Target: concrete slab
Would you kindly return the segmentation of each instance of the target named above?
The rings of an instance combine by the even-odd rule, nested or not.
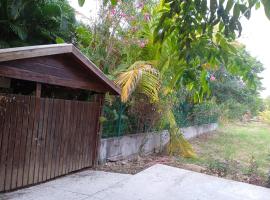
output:
[[[86,170],[82,172],[76,173],[68,176],[62,177],[52,181],[35,186],[13,192],[2,194],[0,194],[0,200],[82,200],[88,198],[95,200],[99,200],[99,197],[91,197],[97,193],[107,189],[131,177],[133,175],[125,174],[111,173],[99,171]]]
[[[92,197],[94,197],[106,200],[172,200],[245,200],[270,200],[270,189],[239,182],[219,178],[203,174],[167,166],[163,165],[157,164],[132,177],[124,182],[121,182],[105,191],[98,193]],[[88,198],[85,200],[89,200],[92,198]]]
[[[243,183],[219,178],[177,168],[171,167],[164,165],[157,164],[135,175],[131,175],[94,171],[89,170],[64,177],[39,185],[9,193],[4,194],[0,194],[0,200],[86,200],[172,200],[257,200],[270,200],[270,189],[265,188]]]

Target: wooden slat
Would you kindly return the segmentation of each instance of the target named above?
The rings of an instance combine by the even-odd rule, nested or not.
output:
[[[66,110],[66,114],[64,115],[68,116],[66,118],[66,124],[65,128],[66,132],[65,143],[64,157],[63,166],[63,174],[67,174],[68,173],[69,163],[69,156],[70,158],[69,150],[71,143],[71,128],[72,123],[70,121],[72,113],[71,112],[71,101],[64,101],[67,103],[65,104]]]
[[[44,105],[43,118],[43,122],[42,131],[41,135],[39,139],[40,143],[40,148],[39,165],[38,182],[42,182],[43,180],[43,173],[45,162],[45,156],[47,149],[46,149],[47,131],[48,118],[49,106],[49,101],[48,103],[47,99],[42,99],[42,101]]]
[[[34,136],[35,132],[34,134],[35,119],[36,101],[34,97],[30,97],[29,102],[29,110],[27,132],[27,139],[25,153],[24,171],[23,178],[23,186],[30,184],[31,184],[31,179],[30,181],[31,174],[30,170],[34,168],[31,168],[33,164],[32,165],[33,159],[32,161],[33,154],[32,149],[32,145],[35,145]]]
[[[46,181],[47,180],[51,178],[52,178],[53,170],[53,165],[54,167],[53,160],[55,144],[55,127],[57,126],[56,121],[57,105],[56,100],[51,100],[51,105],[53,109],[52,108],[51,125],[51,129],[49,130],[50,138],[50,143],[48,159],[48,165]]]
[[[9,136],[10,118],[12,117],[12,113],[9,111],[13,108],[12,107],[11,101],[10,103],[7,96],[5,103],[5,105],[3,105],[5,109],[4,114],[5,121],[3,121],[3,129],[1,129],[2,141],[0,159],[0,175],[1,179],[0,180],[0,191],[4,191],[5,189],[6,163],[7,152],[8,146]]]
[[[54,100],[55,106],[55,122],[53,142],[52,159],[51,164],[52,162],[51,169],[51,173],[50,178],[53,178],[57,176],[57,167],[59,155],[59,128],[61,124],[60,122],[61,118],[59,114],[60,112],[61,114],[60,100],[56,99]]]
[[[76,122],[75,124],[76,117],[75,112],[76,114],[76,101],[70,101],[70,116],[69,121],[70,129],[68,141],[68,145],[67,154],[68,154],[67,163],[66,173],[68,173],[72,171],[72,166],[73,162],[74,152],[73,150],[75,142],[74,143],[74,138],[76,137],[75,133],[76,129]]]
[[[24,99],[24,107],[23,122],[22,127],[21,142],[20,157],[18,173],[17,186],[18,188],[23,186],[23,183],[24,173],[29,173],[27,172],[28,171],[24,172],[26,160],[26,155],[28,135],[28,130],[30,114],[30,106],[32,106],[33,105],[29,104],[30,100],[30,97],[29,96],[25,96]]]
[[[83,161],[82,159],[83,155],[83,143],[85,138],[83,138],[83,118],[84,120],[83,116],[84,112],[83,103],[81,102],[79,102],[79,106],[81,111],[79,115],[80,115],[79,127],[78,132],[79,140],[80,148],[77,150],[79,151],[78,154],[78,159],[79,157],[78,163],[78,167],[76,168],[81,169],[83,164],[82,165]]]
[[[12,179],[13,157],[14,159],[13,153],[15,148],[16,136],[16,128],[18,116],[17,117],[18,109],[18,105],[16,97],[11,97],[12,99],[12,103],[13,105],[11,110],[10,108],[11,115],[14,115],[10,118],[9,133],[9,137],[7,154],[6,161],[6,169],[5,186],[5,190],[9,190],[11,189]]]
[[[11,189],[13,189],[17,188],[17,184],[18,172],[20,164],[20,153],[23,149],[21,140],[22,142],[22,129],[24,114],[25,106],[24,101],[25,101],[23,96],[17,96],[16,99],[17,118],[16,121],[17,121],[15,130],[13,131],[15,132],[14,139],[15,139],[13,155],[12,171],[11,180]]]
[[[37,144],[36,145],[36,154],[35,159],[34,176],[34,180],[33,178],[34,183],[38,183],[39,181],[39,176],[41,164],[40,161],[40,157],[42,156],[42,152],[43,144],[44,139],[42,133],[43,135],[44,115],[44,99],[40,99],[40,109],[38,113],[39,113],[39,117],[37,132],[37,136],[35,139]]]
[[[34,184],[35,182],[35,174],[37,170],[36,167],[37,152],[38,146],[39,126],[40,116],[41,103],[40,98],[35,98],[35,102],[34,119],[34,123],[32,139],[31,151],[31,155],[30,162],[29,171],[28,184]]]
[[[52,133],[52,126],[53,114],[54,104],[52,99],[47,99],[46,97],[45,102],[45,107],[48,111],[47,110],[48,116],[47,116],[46,133],[45,148],[44,155],[43,172],[42,177],[42,181],[44,181],[48,180],[48,176],[50,165],[49,158],[50,160],[50,155],[52,154],[51,149],[51,142],[52,142],[51,138],[53,134]]]

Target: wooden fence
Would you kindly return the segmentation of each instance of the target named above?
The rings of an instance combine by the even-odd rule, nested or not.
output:
[[[39,98],[28,96],[11,95],[9,96],[1,96],[0,112],[0,191],[6,191],[41,182],[84,168],[92,166],[94,161],[97,147],[97,134],[99,125],[98,121],[100,113],[101,104],[98,102],[85,102],[55,99]]]

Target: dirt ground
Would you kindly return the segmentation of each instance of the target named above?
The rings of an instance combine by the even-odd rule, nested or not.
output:
[[[98,170],[121,173],[131,174],[135,174],[143,170],[156,164],[162,164],[171,166],[190,170],[199,172],[203,172],[207,170],[206,169],[200,166],[192,164],[187,164],[179,162],[177,158],[175,157],[165,155],[157,154],[147,156],[143,157],[137,157],[136,159],[130,160],[126,160],[114,162],[109,162],[103,165],[97,167],[97,171]]]
[[[233,174],[229,174],[225,176],[217,170],[217,171],[210,169],[207,167],[200,166],[195,164],[186,163],[182,162],[182,158],[170,156],[157,154],[153,154],[145,157],[139,157],[135,159],[131,160],[126,160],[113,162],[109,162],[103,165],[98,166],[96,169],[97,170],[112,172],[130,174],[135,174],[140,172],[147,168],[156,164],[162,164],[183,169],[189,170],[197,172],[224,178],[252,184],[267,187],[266,182],[257,176],[247,176],[240,173]]]

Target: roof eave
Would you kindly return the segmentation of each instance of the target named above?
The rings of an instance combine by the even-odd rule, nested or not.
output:
[[[61,54],[70,53],[84,66],[89,70],[90,70],[100,78],[108,87],[112,91],[108,91],[112,94],[117,95],[121,95],[121,89],[102,72],[94,63],[85,56],[72,44],[68,44],[64,43],[66,44],[58,44],[42,45],[32,46],[22,47],[12,48],[0,49],[0,62],[7,61],[36,57],[54,55]]]

